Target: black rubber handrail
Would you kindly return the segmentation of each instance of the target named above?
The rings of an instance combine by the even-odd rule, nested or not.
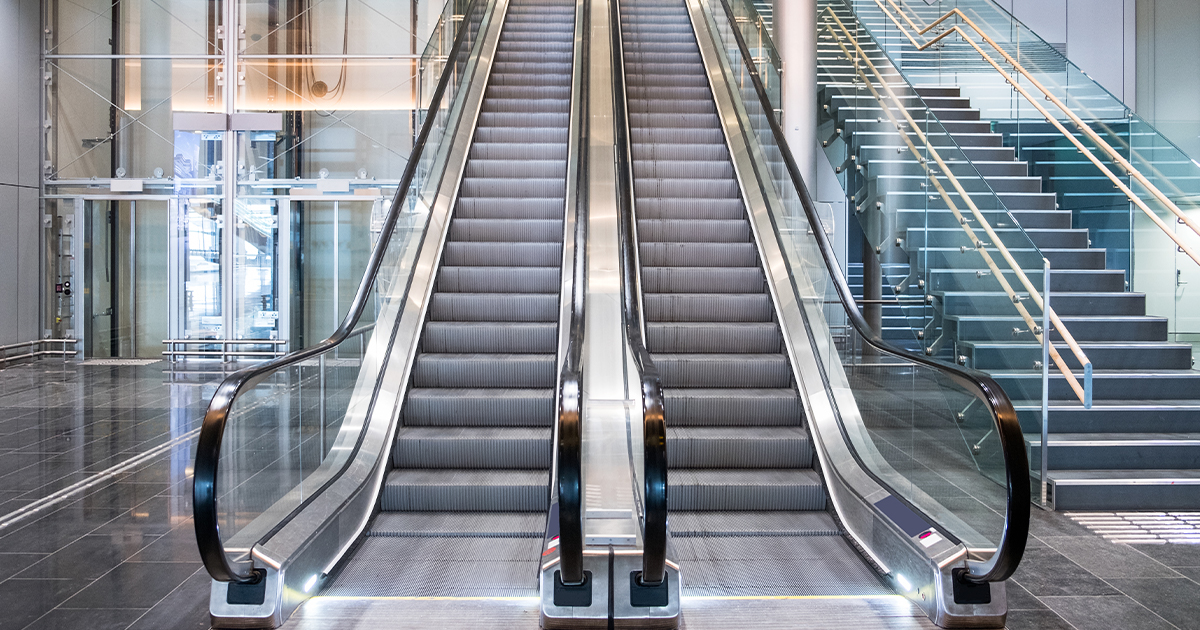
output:
[[[904,360],[937,370],[972,393],[986,405],[992,416],[1006,466],[1007,501],[1004,528],[997,549],[988,562],[968,570],[964,575],[965,580],[977,583],[1002,581],[1013,575],[1022,557],[1028,540],[1031,493],[1028,459],[1024,439],[1017,416],[1010,399],[996,381],[983,372],[934,360],[899,348],[887,342],[870,327],[856,306],[854,297],[834,253],[834,247],[826,234],[784,135],[749,48],[740,30],[729,0],[720,0],[745,65],[783,158],[787,173],[798,193],[800,201],[842,305],[851,324],[866,343],[882,352]]]
[[[645,585],[659,585],[665,579],[667,531],[667,483],[668,479],[664,401],[660,375],[645,344],[636,231],[634,219],[634,206],[622,35],[619,0],[610,0],[612,47],[614,118],[616,133],[617,190],[622,274],[623,318],[627,337],[639,375],[643,414],[643,567],[640,579]]]
[[[560,376],[557,437],[556,478],[558,500],[560,576],[564,584],[575,585],[584,583],[583,554],[584,545],[582,476],[583,370],[582,354],[585,330],[587,220],[588,216],[588,133],[590,128],[588,98],[588,69],[590,45],[587,35],[590,24],[590,0],[584,0],[580,7],[583,12],[581,46],[577,71],[583,73],[580,89],[576,96],[581,114],[577,140],[576,212],[576,222],[573,264],[572,302],[567,350]]]
[[[245,569],[236,567],[230,562],[219,532],[219,517],[216,502],[216,484],[222,439],[232,405],[242,391],[257,384],[278,371],[333,349],[350,337],[370,300],[371,291],[386,254],[427,141],[437,118],[437,111],[453,76],[466,34],[471,28],[465,22],[457,33],[427,110],[427,116],[417,137],[384,223],[380,237],[373,250],[361,282],[347,314],[335,332],[323,341],[264,364],[236,371],[220,384],[207,409],[198,439],[194,473],[193,502],[194,524],[199,551],[205,568],[213,579],[225,582],[256,583],[262,578],[262,571],[251,569],[248,561]],[[341,475],[336,475],[280,520],[268,536],[277,531]],[[471,0],[462,15],[470,16],[479,0]]]

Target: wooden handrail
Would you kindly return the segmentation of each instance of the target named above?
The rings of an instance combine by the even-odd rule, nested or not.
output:
[[[1081,385],[1052,342],[1047,344],[1050,356],[1079,399],[1089,409],[1091,405],[1090,384],[1092,371],[1091,362],[1053,309],[1046,304],[1041,295],[983,215],[969,194],[952,172],[911,115],[903,102],[894,92],[845,26],[829,6],[826,12],[854,47],[858,58],[850,51],[828,21],[824,25],[880,105],[883,111],[920,164],[961,227],[966,233],[1039,343],[1045,343],[1044,337],[1049,331],[1043,331],[1025,307],[986,248],[941,183],[938,174],[932,171],[926,159],[904,130],[904,124],[898,121],[857,61],[860,57],[864,61],[890,99],[904,116],[908,126],[920,139],[929,155],[939,166],[942,174],[951,184],[970,209],[971,213],[1039,308],[1047,313],[1053,325],[1085,370],[1085,385]]]
[[[1200,237],[1200,227],[1138,170],[1038,81],[958,8],[953,9],[927,26],[920,28],[912,20],[893,0],[874,0],[880,9],[918,50],[924,50],[956,32],[1023,97],[1113,183],[1130,201],[1136,205],[1185,253],[1200,266],[1200,254],[1183,242],[1157,214],[1135,193],[1052,115],[1023,87],[1016,81],[976,42],[957,23],[921,45],[883,3],[887,1],[917,35],[924,35],[955,15],[968,25],[987,43],[998,52],[1013,69],[1033,85],[1077,126],[1081,132],[1172,212],[1180,221]]]

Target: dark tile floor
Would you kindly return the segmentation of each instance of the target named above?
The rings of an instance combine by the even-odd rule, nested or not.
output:
[[[48,360],[0,369],[0,541],[0,629],[208,629],[207,603],[209,582],[197,554],[191,518],[191,467],[194,445],[194,433],[220,374],[169,374],[161,362],[145,366],[95,365]],[[101,481],[12,523],[13,512],[26,508],[141,454],[156,449],[161,452],[127,471],[98,477]]]
[[[209,580],[197,556],[191,518],[191,468],[194,432],[221,373],[166,372],[167,364],[120,366],[43,361],[0,370],[0,629],[206,629]],[[1011,630],[1200,629],[1200,545],[1127,545],[1110,543],[1063,514],[1034,510],[1029,551],[1008,588]],[[153,448],[163,451],[134,468],[112,476],[9,525],[12,514]]]

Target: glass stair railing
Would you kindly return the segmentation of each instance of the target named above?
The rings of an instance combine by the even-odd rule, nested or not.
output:
[[[1083,355],[1093,363],[1093,405],[1080,405],[1068,376],[1038,370],[1043,350],[1014,332],[1019,323],[1002,313],[1012,308],[1003,297],[970,289],[935,295],[947,319],[957,317],[955,360],[992,373],[1016,402],[1036,468],[1045,468],[1046,498],[1060,508],[1157,509],[1200,506],[1199,434],[1200,404],[1195,398],[1200,374],[1192,370],[1195,343],[1200,337],[1200,295],[1190,285],[1200,280],[1200,165],[1029,29],[989,0],[829,0],[822,2],[818,26],[826,36],[825,17],[836,14],[859,45],[860,63],[885,67],[885,82],[916,87],[942,126],[961,126],[955,120],[972,119],[979,132],[952,134],[1020,226],[1050,262],[1050,307],[1076,339],[1082,356],[1053,340],[1070,367],[1077,370]],[[823,38],[819,44],[823,61],[835,59],[838,48]],[[853,81],[853,65],[845,60],[836,81]],[[847,166],[871,171],[871,155]],[[1027,194],[1004,186],[1030,185]]]

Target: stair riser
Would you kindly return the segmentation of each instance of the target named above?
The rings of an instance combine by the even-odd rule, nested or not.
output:
[[[1107,484],[1097,482],[1089,485],[1055,485],[1053,490],[1055,510],[1153,510],[1157,511],[1170,510],[1200,510],[1200,485],[1148,484],[1126,485]]]
[[[1101,406],[1092,409],[1050,410],[1048,429],[1050,433],[1200,433],[1200,409],[1190,408],[1173,408],[1134,410],[1107,410]],[[1020,409],[1018,415],[1022,428],[1027,433],[1040,433],[1042,421],[1041,409]]]
[[[1189,347],[1128,348],[1114,349],[1084,345],[1083,349],[1095,369],[1127,369],[1132,370],[1145,369],[1191,369],[1191,352]],[[993,371],[1036,369],[1033,364],[1042,360],[1041,347],[1028,347],[999,349],[993,348],[970,348],[960,349],[960,353],[968,357],[967,365],[985,371]],[[1077,358],[1065,345],[1056,344],[1060,354],[1071,368],[1077,370],[1082,369]]]
[[[1184,392],[1200,392],[1200,373],[1194,376],[1178,377],[1165,377],[1161,375],[1133,378],[1124,375],[1118,376],[1105,375],[1093,378],[1093,400],[1175,400]],[[1032,372],[1029,376],[1015,377],[1004,375],[993,375],[1011,399],[1041,399],[1041,375]],[[1062,376],[1052,372],[1050,382],[1050,399],[1056,401],[1078,400],[1076,395]],[[1083,375],[1077,371],[1076,376],[1083,386]]]
[[[1039,248],[1057,249],[1074,248],[1083,249],[1088,247],[1088,232],[1083,230],[1045,231],[1040,230],[1027,231],[1031,229],[1026,227],[1027,232],[1019,233],[1009,229],[996,230],[1002,241],[1009,248],[1026,247],[1030,243]],[[910,228],[906,234],[906,245],[911,248],[930,246],[938,248],[971,246],[971,239],[965,230],[950,228],[934,230],[926,230],[919,228]],[[977,236],[980,231],[976,228]]]
[[[1079,446],[1055,445],[1052,440],[1048,460],[1049,470],[1100,470],[1192,469],[1200,467],[1200,446],[1137,445],[1117,446]],[[1036,470],[1041,468],[1041,449],[1034,443],[1027,444],[1031,468]]]
[[[1030,270],[1042,268],[1042,258],[1049,260],[1053,269],[1104,270],[1106,251],[1098,249],[1092,250],[1038,250],[1026,249],[1020,250],[1010,248],[1009,252],[1016,263],[1028,274]],[[987,268],[981,254],[973,249],[935,249],[927,250],[915,247],[907,248],[910,256],[921,261],[923,269],[960,269]],[[1007,266],[999,251],[989,248],[989,253],[997,266]]]
[[[1075,320],[1067,320],[1063,322],[1077,342],[1098,341],[1166,341],[1167,331],[1167,321],[1147,318],[1140,320],[1118,320],[1114,321],[1096,320],[1085,321]],[[955,338],[960,340],[981,341],[1022,341],[1036,343],[1036,338],[1027,331],[1028,327],[1023,320],[1006,319],[1002,320],[978,320],[966,321],[947,318],[947,326],[954,328]],[[1052,330],[1051,339],[1056,342],[1063,341],[1056,330]],[[1018,328],[1022,331],[1014,334],[1014,328]]]
[[[1051,272],[1051,287],[1054,292],[1115,292],[1124,291],[1124,274],[1119,271],[1097,271],[1092,272],[1076,273],[1059,273]],[[999,289],[999,283],[989,273],[981,276],[974,271],[935,270],[929,273],[929,289],[934,292],[945,291],[995,291]],[[1035,287],[1042,287],[1042,275],[1040,270],[1026,274]],[[1011,286],[1021,286],[1014,273],[1010,272],[1004,274]],[[980,271],[987,268],[980,266]]]
[[[1097,295],[1080,295],[1052,292],[1050,302],[1054,311],[1061,316],[1106,316],[1145,316],[1145,296],[1141,294],[1127,293],[1116,293]],[[989,295],[967,295],[946,294],[940,295],[944,313],[951,315],[1007,314],[1013,310],[1013,303],[1004,293],[997,291]]]

